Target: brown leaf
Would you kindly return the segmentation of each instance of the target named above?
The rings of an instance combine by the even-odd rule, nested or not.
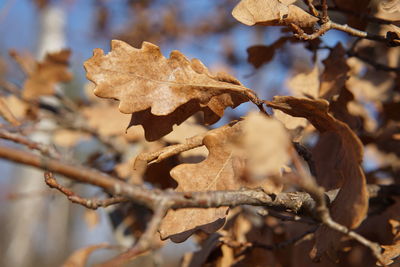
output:
[[[285,97],[274,97],[273,102],[268,102],[269,106],[281,110],[286,113],[293,116],[306,118],[320,131],[320,138],[313,152],[313,157],[315,162],[318,182],[324,186],[327,190],[338,187],[342,188],[330,208],[331,216],[335,221],[352,229],[356,228],[362,222],[366,215],[368,208],[368,194],[366,188],[366,181],[365,176],[360,165],[363,157],[363,147],[361,142],[357,136],[352,132],[348,125],[336,119],[328,113],[328,102],[324,100],[312,100],[305,98]],[[341,235],[332,230],[322,227],[317,234],[316,248],[318,258],[323,252],[333,253],[338,247]]]
[[[333,96],[339,94],[345,83],[348,78],[348,73],[350,69],[346,61],[346,52],[343,47],[339,42],[334,48],[329,55],[323,62],[325,66],[324,72],[321,77],[321,82],[319,90],[319,96],[330,101]]]
[[[390,219],[389,222],[392,228],[392,232],[394,236],[392,245],[381,245],[384,250],[381,261],[382,260],[384,264],[389,265],[393,263],[393,259],[397,258],[400,254],[400,221]]]
[[[123,114],[117,111],[117,106],[112,104],[106,103],[97,103],[99,104],[88,107],[83,108],[82,113],[87,119],[87,124],[91,127],[97,130],[99,134],[106,137],[124,135],[126,130],[126,126],[129,122],[129,115]]]
[[[175,127],[173,132],[172,132],[164,137],[162,138],[167,142],[173,144],[177,144],[185,142],[187,138],[206,133],[208,129],[205,127],[201,125],[196,123],[196,121],[194,117],[190,118],[180,125]]]
[[[6,103],[6,100],[2,97],[0,97],[0,116],[2,117],[8,122],[14,126],[18,126],[21,124],[9,108]]]
[[[204,137],[203,142],[209,151],[209,155],[207,159],[197,164],[181,164],[171,170],[171,175],[178,183],[177,191],[182,192],[223,190],[236,189],[240,188],[239,179],[243,171],[243,165],[238,157],[234,155],[232,148],[228,145],[230,140],[239,134],[239,125],[225,126],[216,130],[212,131]],[[182,242],[195,232],[201,230],[210,233],[214,232],[223,226],[228,209],[226,206],[220,208],[198,209],[192,209],[188,208],[176,210],[169,210],[160,227],[161,239],[171,238],[173,242]]]
[[[98,96],[104,98],[112,98],[120,100],[119,110],[123,113],[133,114],[130,125],[143,124],[148,140],[153,140],[170,132],[174,123],[179,124],[198,111],[205,112],[205,123],[215,123],[222,115],[225,108],[229,106],[234,107],[248,100],[243,96],[251,92],[233,77],[226,75],[211,75],[206,67],[197,59],[190,61],[179,51],[173,51],[168,59],[161,54],[159,46],[144,41],[141,49],[136,49],[121,41],[113,40],[111,44],[111,52],[105,55],[101,49],[95,49],[93,57],[86,61],[84,65],[87,72],[87,78],[97,84],[94,93]],[[154,127],[160,121],[164,122],[157,130],[161,132],[154,131]]]
[[[320,85],[319,73],[319,69],[317,65],[315,65],[313,69],[308,73],[301,73],[291,76],[287,82],[287,85],[291,91],[294,96],[306,96],[312,98],[318,98],[318,93]]]
[[[257,167],[254,173],[263,178],[268,174],[275,173],[280,166],[275,166],[286,162],[287,158],[284,151],[287,143],[286,134],[279,122],[266,118],[259,119],[257,114],[255,119],[251,117],[248,125],[245,120],[232,125],[228,125],[211,131],[204,137],[203,142],[209,151],[208,157],[202,162],[195,164],[181,164],[171,170],[171,176],[178,182],[177,192],[228,190],[236,190],[242,187],[262,187],[266,192],[277,193],[282,189],[281,185],[267,179],[259,181],[243,179],[246,169],[246,161],[250,162]],[[227,206],[222,208],[196,209],[189,209],[169,210],[160,227],[161,239],[171,238],[173,242],[182,242],[199,229],[212,234],[224,224],[228,210]],[[271,142],[276,142],[281,145],[279,154],[283,159],[277,159],[271,153]],[[254,143],[248,139],[259,135],[263,138],[270,139],[262,143],[262,147],[254,147]],[[237,150],[237,143],[243,135],[247,137],[241,150]],[[262,128],[254,128],[254,123],[258,123],[260,119]],[[278,138],[274,133],[278,133],[284,136]],[[264,162],[268,167],[261,166]]]
[[[28,75],[32,74],[35,70],[37,62],[36,61],[31,53],[24,51],[26,52],[18,52],[15,50],[10,50],[9,53],[10,56],[16,61],[23,72]]]
[[[99,224],[100,220],[100,216],[98,212],[99,211],[89,209],[85,209],[84,214],[84,219],[86,224],[90,231],[91,230],[93,229]]]
[[[14,95],[8,95],[8,96],[3,98],[3,99],[5,103],[8,107],[12,113],[16,118],[16,119],[21,121],[25,119],[26,119],[27,116],[29,111],[29,105],[25,102],[24,102]]]
[[[288,133],[280,122],[259,113],[250,113],[243,122],[243,134],[240,135],[240,139],[236,141],[235,146],[245,153],[247,161],[246,168],[250,174],[251,180],[255,181],[263,179],[269,176],[278,176],[281,172],[282,167],[289,163],[289,154],[288,152],[291,145]]]
[[[383,1],[379,1],[379,6],[384,10],[387,12],[391,13],[400,12],[400,1],[398,0],[381,0]]]
[[[71,53],[70,50],[63,50],[59,52],[47,54],[43,62],[37,62],[34,68],[31,72],[26,73],[28,77],[24,84],[22,94],[24,98],[29,99],[35,99],[40,96],[47,95],[53,95],[55,92],[55,85],[58,83],[71,81],[73,77],[72,74],[68,70],[68,61]]]
[[[351,1],[343,0],[335,0],[335,4],[338,8],[350,11],[346,12],[348,20],[347,24],[349,24],[349,26],[354,27],[358,29],[364,30],[367,24],[367,19],[366,21],[363,17],[362,19],[358,14],[369,14],[371,10],[371,4],[369,3],[376,1],[369,0],[355,0]],[[376,2],[380,2],[381,1],[377,1]]]
[[[247,48],[247,52],[248,56],[247,61],[252,64],[255,68],[258,68],[272,60],[274,56],[276,51],[284,45],[290,38],[286,37],[282,37],[276,41],[272,44],[268,46],[264,45],[257,45]]]
[[[106,243],[100,243],[102,244],[93,245],[79,249],[69,256],[67,260],[63,263],[62,267],[84,267],[91,253],[92,253],[96,250],[110,247],[110,245]]]
[[[291,23],[295,23],[301,27],[312,27],[319,19],[311,15],[295,5],[291,5],[296,1],[270,0],[243,0],[235,6],[232,12],[233,17],[242,23],[251,26],[256,24],[269,25],[286,25]]]
[[[54,133],[52,137],[54,144],[65,147],[72,147],[76,145],[82,140],[87,140],[91,138],[88,134],[77,131],[74,131],[66,129],[59,129],[54,132]]]

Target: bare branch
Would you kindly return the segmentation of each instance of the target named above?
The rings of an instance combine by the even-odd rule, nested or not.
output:
[[[187,138],[185,143],[168,146],[154,152],[142,153],[137,156],[135,161],[135,165],[137,164],[136,162],[144,161],[147,163],[157,163],[162,161],[170,157],[192,149],[203,145],[203,139],[205,135],[206,134],[202,134],[189,138]]]
[[[59,160],[48,159],[26,151],[0,146],[0,157],[9,160],[31,166],[63,175],[73,180],[97,186],[102,188],[115,196],[123,196],[133,201],[154,209],[161,200],[166,201],[166,205],[173,209],[188,208],[206,208],[228,206],[232,207],[242,205],[264,206],[279,211],[284,211],[289,210],[296,214],[303,214],[318,218],[315,207],[319,205],[317,201],[312,198],[310,194],[303,192],[287,192],[276,194],[267,194],[261,189],[248,189],[225,191],[187,192],[176,192],[169,190],[148,189],[140,186],[130,184],[118,179],[93,169],[73,165],[65,163]],[[367,188],[371,188],[371,197],[376,196],[381,196],[400,195],[400,190],[399,186],[381,186],[373,185]],[[323,194],[326,201],[333,201],[337,193],[337,189]]]
[[[102,207],[107,207],[111,205],[117,204],[128,201],[128,199],[124,197],[113,197],[101,200],[99,199],[89,199],[83,198],[75,194],[74,192],[67,188],[59,184],[58,183],[51,172],[46,171],[44,174],[46,184],[51,188],[57,189],[59,191],[65,195],[66,195],[69,200],[74,203],[79,204],[87,208],[96,210],[97,208]]]
[[[315,210],[317,217],[323,224],[332,229],[336,231],[346,235],[354,239],[363,245],[369,248],[377,260],[382,264],[382,260],[381,247],[377,243],[370,241],[357,233],[351,230],[345,226],[333,221],[330,215],[329,209],[326,202],[326,196],[322,187],[318,186],[314,179],[305,171],[296,153],[294,153],[294,148],[291,153],[293,162],[299,172],[301,177],[298,181],[299,185],[313,198],[316,204]]]
[[[0,128],[0,138],[5,139],[24,145],[30,149],[33,149],[38,151],[45,155],[49,156],[53,158],[58,159],[62,156],[56,151],[54,147],[41,143],[35,142],[24,136],[18,133],[12,133],[2,128],[1,130]]]

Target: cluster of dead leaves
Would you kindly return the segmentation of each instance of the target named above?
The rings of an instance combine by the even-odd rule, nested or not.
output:
[[[132,114],[130,125],[142,124],[148,140],[158,139],[172,130],[174,124],[179,124],[197,112],[203,111],[206,123],[216,122],[209,117],[221,118],[226,107],[234,107],[246,100],[247,89],[239,81],[225,74],[212,75],[198,60],[189,61],[178,51],[172,52],[169,59],[163,58],[157,46],[145,42],[141,49],[135,49],[120,41],[113,41],[111,51],[105,56],[101,50],[94,50],[94,56],[85,63],[88,78],[96,84],[95,93],[98,97],[118,99],[120,112]],[[352,129],[358,128],[355,122],[364,114],[352,114],[347,106],[355,97],[346,87],[351,68],[347,62],[344,49],[339,43],[324,62],[325,68],[321,75],[317,66],[308,74],[298,74],[288,83],[297,97],[277,97],[272,101],[266,102],[269,106],[290,116],[304,118],[319,131],[320,137],[312,152],[314,158],[318,183],[327,190],[342,188],[330,208],[332,217],[336,221],[352,229],[357,228],[366,217],[368,208],[368,194],[366,188],[366,180],[361,164],[363,157],[363,144]],[[181,164],[171,169],[170,174],[177,183],[176,191],[184,192],[197,191],[232,190],[244,187],[262,187],[266,192],[277,193],[282,189],[282,181],[277,180],[290,162],[289,151],[291,147],[289,132],[283,126],[277,119],[266,117],[260,114],[250,114],[241,120],[211,131],[204,135],[202,142],[208,150],[208,157],[199,163]],[[181,242],[200,230],[210,234],[218,230],[224,225],[229,208],[169,210],[160,227],[161,239],[169,238],[176,242]],[[342,235],[325,227],[320,227],[315,236],[314,258],[319,258],[326,253],[332,258],[341,248]],[[280,3],[277,7],[283,12],[289,12],[288,6]],[[271,20],[263,19],[263,23],[270,21],[280,21],[283,17],[275,17]],[[293,124],[294,120],[288,119],[286,124]],[[242,9],[239,5],[234,13]]]
[[[286,174],[297,174],[291,163],[294,140],[311,149],[314,170],[310,170],[318,183],[327,191],[339,188],[339,192],[329,208],[333,220],[383,245],[383,263],[390,264],[400,254],[398,200],[392,206],[386,205],[374,215],[368,214],[369,206],[367,183],[399,183],[400,130],[399,117],[399,72],[377,71],[356,58],[349,58],[348,50],[340,43],[330,49],[329,56],[319,65],[317,61],[307,72],[294,71],[286,84],[293,96],[277,96],[263,103],[273,109],[273,117],[252,111],[244,117],[212,130],[204,126],[218,122],[228,107],[233,108],[254,98],[256,94],[228,73],[212,73],[197,59],[188,60],[180,51],[173,51],[168,58],[163,56],[158,46],[145,41],[140,48],[135,48],[122,41],[112,40],[110,52],[106,54],[100,49],[95,49],[93,56],[84,63],[90,84],[86,102],[73,106],[80,115],[65,125],[61,125],[54,133],[54,143],[61,147],[76,148],[80,142],[96,139],[117,151],[109,171],[128,182],[138,184],[149,183],[155,187],[172,189],[177,192],[237,190],[243,188],[260,188],[271,196],[292,188],[286,182]],[[326,259],[335,261],[339,259],[347,266],[365,261],[354,256],[361,247],[351,243],[353,251],[348,253],[346,237],[322,225],[293,248],[270,252],[285,247],[274,245],[295,239],[294,233],[301,234],[308,230],[297,223],[284,223],[271,216],[261,217],[251,208],[237,208],[221,207],[196,209],[187,208],[168,211],[159,228],[160,238],[182,243],[193,235],[201,246],[200,250],[184,257],[183,266],[214,264],[221,266],[242,266],[260,264],[264,266],[312,266],[311,258],[321,261],[323,266],[333,265]],[[19,64],[27,77],[18,97],[12,95],[0,98],[0,115],[15,127],[28,118],[29,109],[44,96],[55,95],[57,84],[70,81],[72,76],[68,69],[69,50],[48,55],[40,62],[12,51],[12,56]],[[286,27],[293,23],[306,29],[314,27],[319,19],[295,4],[295,0],[241,0],[232,12],[233,17],[247,25],[282,26]],[[399,51],[362,40],[352,52],[394,68],[399,66]],[[285,36],[268,46],[261,45],[248,48],[249,62],[256,68],[268,63],[285,44],[299,42]],[[125,215],[137,239],[146,227],[140,217],[146,214],[146,223],[150,214],[149,210],[139,213],[140,207],[130,208],[131,213]],[[91,252],[101,248],[110,248],[106,243],[76,251],[64,266],[82,266]],[[357,12],[361,5],[364,13],[370,12],[368,1],[336,1],[336,7]],[[364,149],[380,163],[377,170],[365,173],[363,165]],[[173,13],[165,15],[166,30],[178,33]],[[102,160],[103,150],[88,156],[86,163],[94,167]],[[399,13],[391,1],[384,1],[378,12]],[[350,25],[360,28],[366,27],[358,17],[350,14],[347,18]],[[153,27],[143,22],[135,31],[149,32]],[[95,213],[87,213],[89,227],[96,224]],[[310,50],[317,50],[320,40],[308,43]],[[374,230],[374,224],[385,225],[385,230]],[[144,19],[149,16],[144,8],[139,8]],[[390,178],[381,181],[382,173]],[[371,117],[371,109],[378,114]]]

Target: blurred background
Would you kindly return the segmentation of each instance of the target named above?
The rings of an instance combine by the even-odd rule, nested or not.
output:
[[[0,78],[21,87],[26,76],[8,53],[12,50],[31,55],[40,61],[46,53],[66,48],[71,49],[70,69],[74,75],[74,80],[60,88],[71,99],[83,103],[87,97],[84,89],[87,83],[82,63],[90,57],[94,48],[100,48],[107,52],[111,39],[123,40],[135,47],[140,47],[143,41],[149,41],[161,47],[163,54],[167,56],[171,51],[177,49],[189,58],[198,58],[213,71],[224,71],[233,75],[248,87],[256,91],[262,99],[269,99],[275,95],[288,95],[289,91],[285,82],[288,77],[296,73],[307,72],[313,68],[314,60],[319,64],[328,54],[329,50],[313,50],[302,43],[275,43],[280,37],[289,35],[280,27],[244,26],[233,19],[231,11],[238,1],[232,0],[129,0],[0,0],[0,62]],[[103,242],[118,243],[106,210],[88,211],[84,208],[70,203],[63,195],[50,191],[43,182],[43,173],[0,160],[0,167],[0,266],[58,266],[74,251],[82,247]],[[161,251],[163,266],[176,266],[182,254],[196,249],[196,243],[191,239],[181,244],[168,244]],[[272,47],[276,52],[271,54],[265,64],[253,65],[248,62],[246,49],[253,45],[264,45]],[[339,39],[344,45],[351,39],[343,33],[331,31],[322,38],[324,45],[333,47]],[[249,104],[243,104],[233,111],[227,111],[227,115],[213,127],[224,124],[232,118],[241,116],[254,107]],[[106,250],[94,254],[90,262],[97,262],[115,254]],[[46,131],[32,135],[34,140],[46,143],[52,142]],[[137,264],[161,265],[159,259],[153,257]],[[97,194],[95,189],[83,187],[78,190],[85,194]],[[87,149],[96,144],[86,144],[76,153],[76,158]],[[45,121],[42,126],[46,129],[47,125]]]

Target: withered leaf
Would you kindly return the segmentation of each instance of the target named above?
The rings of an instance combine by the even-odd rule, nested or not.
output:
[[[227,190],[236,190],[242,187],[262,187],[266,192],[277,193],[282,189],[281,185],[267,179],[254,181],[250,179],[244,179],[246,169],[250,169],[257,178],[262,178],[279,172],[280,164],[286,163],[288,158],[285,151],[289,142],[285,131],[278,121],[262,117],[261,119],[257,115],[252,115],[249,123],[245,124],[245,120],[232,125],[228,125],[211,131],[204,137],[203,142],[209,151],[208,157],[202,162],[195,164],[181,164],[171,170],[171,175],[178,183],[176,190],[181,192]],[[209,233],[215,232],[224,224],[228,209],[226,206],[221,208],[189,209],[169,210],[161,225],[160,232],[162,239],[170,238],[175,242],[182,242],[199,229]],[[254,143],[249,139],[256,136],[260,129],[254,127],[254,123],[262,121],[261,136],[272,139],[262,143],[262,147],[254,147]],[[271,153],[271,141],[283,146],[279,148],[281,159],[276,159]],[[243,145],[237,143],[242,136],[247,136]],[[251,163],[251,167],[246,168],[246,161]],[[270,132],[282,134],[279,138]],[[260,166],[264,164],[268,166]]]
[[[252,180],[260,180],[270,176],[279,176],[282,167],[289,163],[289,154],[288,152],[291,145],[288,133],[280,122],[259,113],[250,113],[243,122],[243,133],[235,143],[236,147],[243,151],[246,155],[247,163],[246,168],[250,174]]]
[[[117,111],[117,106],[110,103],[98,103],[92,106],[83,108],[82,112],[87,120],[87,124],[91,127],[97,130],[99,134],[106,137],[124,135],[125,131],[125,128],[129,121],[129,115],[123,114]]]
[[[351,1],[341,0],[335,0],[335,3],[337,7],[344,10],[348,10],[347,17],[348,19],[347,24],[349,24],[349,26],[354,27],[358,29],[364,30],[368,22],[364,19],[359,17],[357,14],[369,14],[371,10],[371,3],[375,1],[369,0],[355,0]],[[378,3],[382,1],[377,1],[375,2]]]
[[[19,126],[20,124],[20,123],[9,108],[7,104],[6,105],[6,100],[2,97],[0,97],[0,116],[3,117],[3,118],[14,126]]]
[[[293,76],[287,81],[287,85],[291,91],[294,96],[305,96],[311,98],[318,98],[319,93],[318,93],[320,85],[319,72],[319,70],[318,65],[315,65],[313,69],[308,73],[299,73]]]
[[[295,5],[291,5],[296,1],[286,0],[243,0],[238,3],[232,12],[233,17],[242,23],[251,26],[256,24],[269,25],[286,25],[292,23],[296,24],[301,27],[312,27],[318,20],[318,19]]]
[[[328,113],[328,102],[324,100],[312,100],[305,98],[286,97],[280,96],[274,98],[273,101],[266,103],[271,107],[278,109],[292,116],[307,118],[321,134],[319,142],[313,152],[314,159],[317,173],[317,179],[319,183],[324,184],[327,190],[338,187],[342,188],[330,208],[331,216],[335,221],[352,229],[356,228],[362,222],[366,215],[368,208],[368,193],[366,189],[366,178],[360,165],[363,157],[363,147],[361,142],[348,125],[336,119]],[[332,230],[322,227],[317,233],[316,245],[317,257],[321,256],[323,252],[333,253],[337,250],[341,235]],[[318,154],[314,151],[319,148]]]
[[[170,132],[174,124],[179,124],[190,116],[199,111],[205,112],[205,123],[214,123],[221,117],[226,107],[234,107],[248,100],[245,95],[252,91],[243,86],[234,78],[228,75],[211,75],[206,67],[197,59],[190,61],[179,51],[173,51],[168,59],[162,55],[158,46],[147,42],[143,42],[141,50],[134,48],[122,41],[114,40],[111,43],[111,51],[106,56],[101,49],[95,49],[93,57],[84,63],[88,79],[96,84],[94,94],[103,98],[112,98],[120,100],[119,110],[123,113],[132,114],[132,119],[130,125],[142,124],[145,128],[147,140],[153,140]],[[163,124],[155,131],[154,126],[162,120]]]
[[[329,100],[335,95],[340,93],[340,89],[341,90],[345,84],[348,77],[348,73],[350,70],[346,60],[346,52],[343,47],[339,42],[331,52],[327,58],[323,61],[325,68],[323,73],[321,77],[321,82],[319,90],[319,97]]]
[[[392,233],[394,236],[392,245],[383,245],[382,247],[384,250],[381,261],[382,260],[384,264],[389,265],[393,263],[393,259],[398,257],[399,255],[400,257],[400,221],[394,220],[392,219],[388,221],[391,225],[392,229]]]
[[[257,45],[247,48],[247,52],[248,56],[247,61],[252,64],[255,68],[258,68],[272,60],[275,54],[276,50],[277,50],[283,46],[290,38],[288,37],[282,37],[276,41],[272,44],[268,46],[264,45]]]
[[[209,151],[209,156],[203,161],[197,164],[181,164],[171,170],[171,175],[178,183],[176,190],[181,192],[223,190],[236,189],[240,188],[239,179],[243,171],[243,164],[239,158],[235,156],[230,146],[228,146],[230,140],[239,134],[239,124],[232,126],[225,126],[209,133],[204,137],[203,142]],[[176,210],[169,210],[160,227],[161,239],[171,238],[173,242],[182,242],[199,229],[209,233],[214,232],[223,226],[228,209],[226,206],[220,208],[198,209],[192,209],[188,208]]]
[[[86,266],[86,263],[90,255],[90,254],[99,249],[106,248],[110,247],[110,245],[106,243],[100,243],[102,244],[93,245],[79,249],[69,256],[67,260],[63,263],[62,267],[82,267]]]
[[[19,62],[26,73],[28,77],[23,86],[22,96],[27,99],[35,99],[41,96],[46,95],[53,95],[55,92],[55,84],[62,82],[67,82],[71,81],[73,77],[72,73],[68,71],[69,59],[71,52],[70,50],[61,50],[61,51],[52,53],[48,53],[45,58],[42,62],[37,62],[31,67],[32,63],[26,64]]]

